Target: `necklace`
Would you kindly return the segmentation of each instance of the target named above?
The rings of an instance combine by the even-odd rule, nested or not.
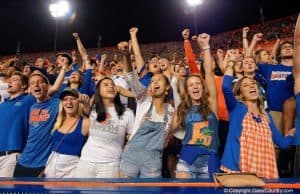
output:
[[[262,121],[261,117],[258,113],[257,117],[252,111],[251,113],[252,117],[257,123],[261,123]]]

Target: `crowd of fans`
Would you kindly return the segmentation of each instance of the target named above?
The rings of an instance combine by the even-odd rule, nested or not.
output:
[[[129,29],[130,40],[118,43],[117,48],[102,48],[101,53],[96,49],[86,49],[78,33],[72,33],[77,46],[77,50],[58,53],[55,57],[41,53],[3,60],[0,65],[0,126],[0,177],[92,178],[156,178],[160,177],[187,178],[212,178],[215,172],[240,173],[254,173],[260,178],[299,177],[299,154],[300,134],[297,119],[299,115],[300,68],[296,65],[300,64],[300,17],[293,16],[276,20],[213,36],[203,33],[193,37],[188,29],[183,29],[181,35],[183,40],[179,42],[140,45],[138,40],[142,38],[136,26]],[[260,48],[257,44],[269,42],[275,43],[268,49]],[[294,43],[284,39],[292,36],[295,28]]]

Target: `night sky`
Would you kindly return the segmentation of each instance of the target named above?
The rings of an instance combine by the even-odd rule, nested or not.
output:
[[[139,40],[144,43],[181,40],[181,32],[185,27],[189,27],[194,31],[194,17],[193,13],[187,5],[185,0],[79,0],[69,0],[72,6],[73,11],[76,15],[75,19],[71,20],[67,17],[59,20],[58,33],[57,50],[73,49],[76,46],[72,36],[72,32],[78,32],[86,47],[94,48],[97,47],[98,34],[101,34],[102,40],[101,46],[113,46],[118,42],[124,40],[128,40],[129,36],[128,30],[131,26],[135,26],[139,27]],[[1,37],[0,38],[0,55],[13,54],[16,50],[18,39],[21,43],[21,52],[26,53],[30,52],[49,51],[53,50],[53,46],[55,27],[55,21],[49,13],[48,6],[51,0],[5,0],[1,1],[0,14]],[[213,34],[238,28],[260,22],[260,8],[262,5],[264,17],[266,21],[271,19],[278,18],[298,13],[300,9],[300,0],[202,0],[205,2],[197,8],[197,17],[198,31]]]

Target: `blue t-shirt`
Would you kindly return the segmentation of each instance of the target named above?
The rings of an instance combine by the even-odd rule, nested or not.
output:
[[[288,76],[292,75],[293,67],[280,64],[275,65],[265,64],[258,64],[259,70],[260,73],[265,77],[266,85],[266,90],[268,106],[269,110],[274,111],[278,111],[282,112],[283,106],[284,101],[289,98],[293,96],[293,89],[292,84],[290,84],[287,78]]]
[[[199,112],[200,106],[192,106],[188,112],[186,116],[185,123],[186,133],[184,138],[182,142],[182,148],[180,154],[180,159],[184,160],[190,164],[192,164],[195,159],[200,155],[208,155],[212,153],[217,153],[219,145],[218,134],[218,121],[215,115],[212,113],[209,114],[207,120],[204,120],[203,116]]]
[[[18,161],[21,165],[30,168],[35,168],[44,167],[49,156],[50,155],[52,142],[51,135],[51,130],[53,129],[56,119],[58,113],[58,109],[60,100],[57,98],[51,98],[43,102],[33,104],[30,110],[29,125],[29,133],[25,147]]]
[[[149,72],[147,72],[141,79],[140,77],[140,81],[147,89],[150,84],[151,78],[152,80],[153,73]]]
[[[78,88],[78,92],[82,93],[80,94],[85,94],[90,96],[90,97],[95,93],[92,93],[93,89],[90,89],[96,86],[93,84],[92,75],[92,70],[90,69],[88,69],[85,74],[83,80],[83,84]],[[65,88],[68,87],[68,81],[70,77],[70,75],[75,71],[73,70],[69,70],[66,74],[64,78],[63,84],[62,85],[59,91],[55,95],[56,98],[58,98]]]
[[[26,142],[29,127],[28,123],[30,108],[35,101],[35,97],[23,94],[11,99],[7,99],[2,103],[0,105],[0,144],[0,151],[5,151],[18,150],[22,151]]]

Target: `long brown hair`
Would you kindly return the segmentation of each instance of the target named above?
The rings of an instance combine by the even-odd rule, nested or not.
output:
[[[192,74],[187,78],[185,83],[184,86],[185,93],[181,96],[182,100],[177,109],[177,122],[180,127],[185,128],[185,118],[187,113],[192,106],[192,100],[190,96],[187,91],[187,83],[190,78],[193,77],[199,78],[201,80],[202,90],[202,95],[200,99],[200,106],[199,113],[202,115],[205,120],[207,119],[208,115],[211,111],[209,107],[209,103],[208,99],[209,95],[206,84],[205,83],[201,76],[197,74]]]
[[[241,78],[234,84],[233,90],[234,94],[238,100],[245,104],[246,106],[246,103],[244,97],[241,97],[241,85],[244,79],[250,79],[256,82],[258,89],[259,90],[259,83],[254,79],[250,77],[246,76],[245,76]],[[264,100],[262,95],[260,95],[260,93],[258,90],[259,95],[257,96],[259,96],[256,102],[258,108],[260,113],[264,115],[265,115],[269,122],[269,118],[264,108]]]

